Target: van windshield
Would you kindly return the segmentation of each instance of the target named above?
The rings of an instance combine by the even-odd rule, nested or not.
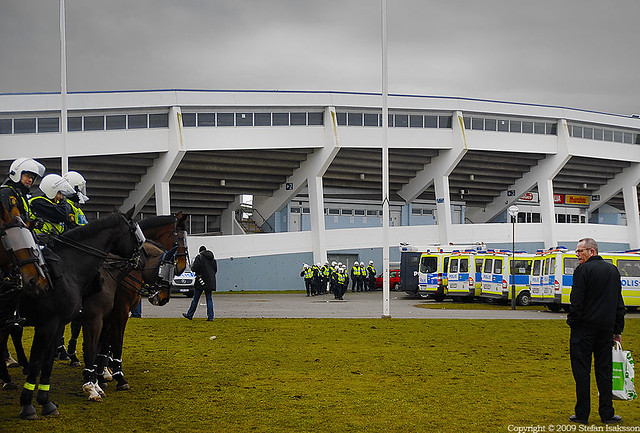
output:
[[[419,271],[422,273],[433,273],[437,272],[437,257],[422,257],[420,262],[420,266]]]

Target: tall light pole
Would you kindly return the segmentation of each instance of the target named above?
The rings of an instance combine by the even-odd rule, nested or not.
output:
[[[512,222],[512,257],[510,269],[510,273],[512,281],[511,292],[511,310],[516,310],[516,295],[515,276],[514,272],[515,248],[515,225],[519,209],[516,205],[513,205],[508,208],[508,212],[511,218]]]
[[[390,318],[390,308],[389,259],[389,172],[388,135],[388,52],[387,19],[387,0],[381,0],[382,66],[382,128],[383,132],[382,155],[382,200],[383,216],[382,221],[383,225],[382,230],[383,264],[382,274],[383,278],[383,318]]]

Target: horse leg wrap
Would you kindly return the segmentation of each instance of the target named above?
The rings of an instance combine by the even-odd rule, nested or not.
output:
[[[107,367],[109,361],[107,355],[103,354],[98,354],[96,358],[96,366],[95,370],[97,373],[100,384],[113,380],[112,376]]]
[[[126,390],[130,389],[130,387],[124,376],[122,369],[122,361],[119,359],[114,359],[110,362],[112,373],[113,378],[117,383],[116,390]]]
[[[49,397],[49,393],[50,385],[46,385],[40,384],[38,388],[38,390],[36,398],[37,403],[44,406],[45,405],[50,402]]]
[[[25,383],[21,393],[20,399],[20,403],[23,407],[28,405],[32,405],[33,396],[35,387],[35,384],[31,384],[27,382],[28,383]]]
[[[83,371],[83,377],[84,383],[94,383],[96,380],[96,375],[95,370],[85,368]]]

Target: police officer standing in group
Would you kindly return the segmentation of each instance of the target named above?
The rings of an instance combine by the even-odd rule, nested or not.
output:
[[[300,274],[300,276],[304,278],[306,293],[307,293],[306,297],[313,296],[313,270],[308,264],[304,263],[303,268]]]
[[[336,299],[343,300],[343,297],[347,290],[349,282],[349,277],[346,271],[346,267],[341,265],[338,269],[337,277],[336,278],[337,282],[336,293]]]
[[[359,266],[360,270],[360,277],[358,281],[357,287],[357,291],[359,292],[363,292],[365,290],[364,285],[365,287],[365,280],[367,276],[367,271],[365,267],[365,263],[364,262],[360,262]]]
[[[324,265],[321,269],[322,277],[322,282],[321,289],[324,295],[325,294],[326,294],[328,290],[328,284],[330,276],[331,269],[328,261],[327,262],[326,260]]]
[[[358,289],[359,287],[359,283],[361,275],[360,276],[360,271],[359,262],[355,261],[351,269],[351,281],[352,283],[351,288],[351,292],[355,292],[357,287]]]
[[[368,284],[368,290],[371,291],[375,291],[376,289],[375,285],[376,275],[376,270],[374,264],[374,263],[371,259],[367,268]]]

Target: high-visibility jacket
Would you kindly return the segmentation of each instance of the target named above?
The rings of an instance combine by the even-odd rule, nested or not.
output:
[[[307,279],[312,279],[313,277],[313,269],[310,267],[308,267],[308,268],[304,270],[304,278]]]
[[[368,275],[371,277],[371,276],[375,276],[376,272],[374,265],[369,265],[367,268]]]
[[[353,266],[351,272],[352,276],[355,277],[360,277],[361,275],[361,271],[359,266]]]
[[[32,217],[29,204],[24,195],[17,189],[13,186],[5,183],[0,186],[0,195],[3,199],[2,205],[10,212],[11,207],[13,206],[17,207],[24,222],[28,224]],[[5,198],[8,203],[5,203]]]
[[[67,198],[67,202],[71,209],[73,213],[73,221],[74,221],[76,225],[81,226],[87,224],[87,219],[85,215],[81,209],[75,205],[75,204],[72,200],[68,199]]]
[[[44,222],[42,228],[34,229],[34,233],[58,234],[62,234],[65,229],[64,222],[52,222],[47,220],[43,220]],[[54,206],[57,206],[57,203],[45,196],[36,196],[29,199],[29,206],[28,210],[30,214],[30,219],[36,219],[37,215],[34,214],[31,208],[34,201],[39,200],[43,200],[48,203]]]
[[[346,282],[348,277],[346,273],[337,273],[337,280],[338,284],[340,284],[344,285]]]
[[[329,266],[326,266],[326,265],[321,268],[322,275],[326,278],[329,278],[330,274],[330,270]]]

